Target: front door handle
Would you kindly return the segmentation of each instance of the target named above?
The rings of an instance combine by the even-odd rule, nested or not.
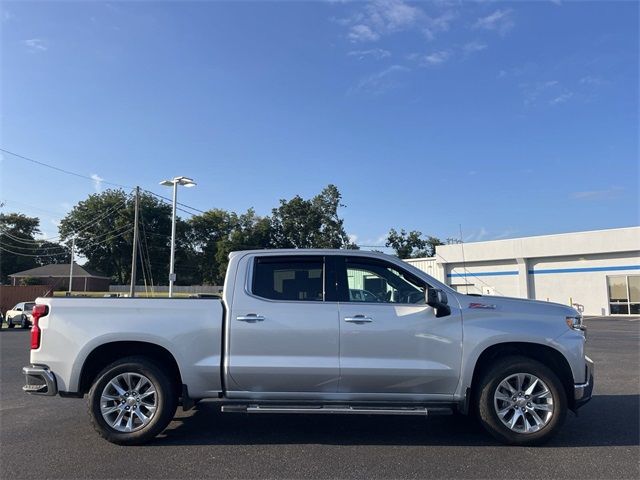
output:
[[[260,315],[254,314],[248,314],[245,316],[240,316],[236,317],[236,321],[241,321],[249,323],[253,323],[260,322],[265,320],[265,317]]]
[[[371,317],[363,315],[356,315],[352,317],[345,317],[344,320],[346,322],[358,324],[370,323],[374,321]]]

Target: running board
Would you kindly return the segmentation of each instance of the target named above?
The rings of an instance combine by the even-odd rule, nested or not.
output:
[[[326,405],[316,406],[289,406],[267,405],[222,405],[221,411],[227,413],[261,413],[310,414],[354,414],[377,415],[415,415],[426,416],[429,414],[434,414],[439,415],[452,413],[451,408],[443,407],[428,408],[424,407],[386,407],[332,406]]]

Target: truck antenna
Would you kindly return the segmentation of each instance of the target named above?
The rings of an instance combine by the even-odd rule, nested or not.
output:
[[[462,254],[463,268],[464,275],[465,289],[465,294],[468,294],[468,290],[467,273],[465,257],[464,248],[464,243],[461,224],[459,224],[460,240]]]

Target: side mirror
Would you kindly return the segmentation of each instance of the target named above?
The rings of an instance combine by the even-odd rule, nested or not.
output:
[[[446,294],[444,291],[430,287],[428,287],[426,293],[426,304],[432,307],[436,310],[436,317],[440,317],[447,316],[451,314],[451,310],[448,304],[448,299]]]

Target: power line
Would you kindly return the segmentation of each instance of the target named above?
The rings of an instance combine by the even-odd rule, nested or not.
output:
[[[172,205],[172,200],[167,197],[158,194],[146,189],[141,189],[146,193],[150,194],[162,200],[167,204]],[[187,205],[177,201],[176,205],[183,207],[188,208],[202,214],[207,213],[204,211]],[[181,208],[177,207],[176,209],[188,214],[193,215],[195,214],[185,210]]]
[[[28,257],[54,257],[62,255],[68,255],[67,252],[54,253],[36,254],[28,254],[20,252],[16,252],[11,250],[0,244],[0,250],[19,256]],[[97,246],[102,245],[116,238],[121,237],[129,233],[133,230],[133,227],[128,225],[129,228],[114,235],[113,236],[113,232],[108,232],[107,236],[108,235],[112,235],[112,236],[101,241],[96,243],[90,243],[88,246],[93,248]]]
[[[48,247],[43,245],[39,246],[31,245],[33,246],[23,246],[15,244],[8,243],[4,243],[4,246],[9,248],[14,249],[22,250],[28,252],[41,252],[46,253],[52,251],[58,251],[62,250],[67,251],[68,247],[61,245],[57,245]]]
[[[98,223],[114,212],[116,210],[126,205],[127,200],[131,197],[131,192],[127,197],[108,209],[104,212],[98,217],[85,224],[80,225],[80,227],[74,231],[69,233],[66,237],[77,235],[85,231],[90,227]]]
[[[0,250],[9,253],[19,256],[26,257],[54,257],[64,255],[69,255],[69,253],[67,252],[63,252],[52,254],[27,254],[13,251],[4,247],[4,246],[0,244]]]
[[[55,170],[59,172],[63,173],[95,182],[97,179],[79,173],[68,170],[43,162],[34,159],[2,148],[0,148],[0,152],[2,152],[23,160],[28,161],[41,166]],[[114,186],[125,189],[132,189],[135,187],[112,182],[100,178],[100,183]],[[141,189],[146,193],[153,195],[170,203],[171,205],[172,200],[168,198],[146,189]],[[177,201],[177,205],[194,211],[200,213],[206,213],[204,211]],[[177,208],[180,211],[187,214],[194,215],[194,214],[183,209]]]
[[[80,234],[104,219],[122,206],[126,205],[126,203],[131,194],[129,194],[128,197],[114,205],[101,214],[100,216],[80,225],[75,231],[69,232],[68,237]],[[5,235],[17,242],[25,244],[38,244],[42,242],[48,242],[55,243],[61,239],[63,235],[42,239],[31,239],[16,237],[5,230],[0,232],[0,234]]]
[[[91,177],[64,169],[27,157],[5,149],[0,148],[0,152],[2,152],[27,161],[58,171],[62,173],[93,181],[96,181],[96,179]],[[106,184],[116,186],[122,188],[133,188],[124,185],[113,182],[111,182],[101,179],[100,182]]]
[[[53,239],[44,239],[40,240],[34,239],[29,239],[15,236],[4,230],[0,230],[0,235],[6,236],[6,237],[19,244],[29,245],[37,247],[46,242],[55,243],[51,241]]]

